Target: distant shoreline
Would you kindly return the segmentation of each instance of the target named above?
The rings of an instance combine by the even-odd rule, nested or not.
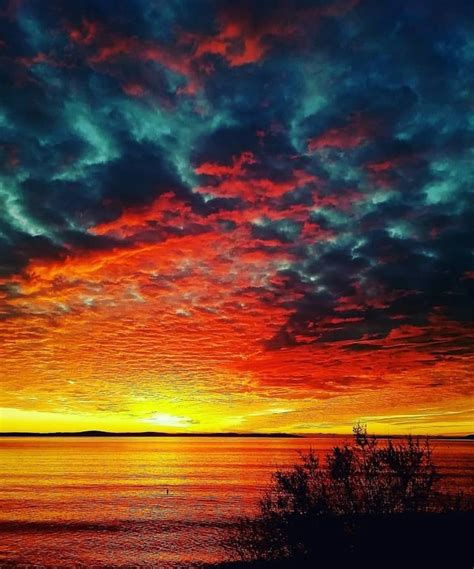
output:
[[[91,431],[69,432],[36,433],[34,432],[1,432],[0,437],[187,437],[200,438],[204,437],[223,438],[304,438],[304,435],[284,433],[237,433],[233,432],[213,433],[172,433],[148,431],[142,432],[120,432],[98,431],[93,430]]]
[[[24,432],[0,432],[0,438],[15,437],[69,437],[73,438],[82,437],[95,437],[99,438],[116,437],[146,437],[199,438],[292,438],[301,439],[314,437],[339,438],[350,437],[350,434],[317,433],[294,434],[296,433],[243,433],[233,432],[211,433],[171,433],[155,431],[133,432],[114,432],[95,430],[86,430],[88,431],[68,432],[50,432],[46,433]],[[446,440],[453,440],[474,441],[474,434],[467,435],[415,435],[415,437]],[[376,435],[379,439],[397,439],[405,437],[409,435]]]

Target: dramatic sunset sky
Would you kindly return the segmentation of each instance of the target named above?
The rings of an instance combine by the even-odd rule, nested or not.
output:
[[[0,430],[108,430],[348,432],[355,421],[365,421],[372,432],[462,434],[473,430],[473,200],[470,192],[474,175],[474,9],[469,1],[331,0],[306,1],[104,0],[0,0]]]

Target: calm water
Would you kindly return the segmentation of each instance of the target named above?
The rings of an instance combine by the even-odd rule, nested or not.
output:
[[[257,501],[273,470],[294,463],[298,456],[297,451],[312,448],[322,455],[341,439],[321,437],[300,439],[126,438],[101,439],[93,438],[56,438],[0,439],[0,566],[14,565],[49,567],[151,566],[167,568],[188,567],[195,563],[219,560],[225,556],[218,543],[226,528],[239,514],[253,512]],[[444,476],[442,483],[448,491],[460,487],[466,492],[474,495],[474,443],[465,441],[434,441],[434,459]]]

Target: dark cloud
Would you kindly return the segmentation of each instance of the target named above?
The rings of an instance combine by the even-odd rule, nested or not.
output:
[[[111,6],[110,2],[80,0],[76,2],[24,2],[0,19],[1,184],[0,251],[2,277],[23,273],[34,259],[58,260],[87,251],[107,251],[166,240],[170,236],[199,235],[210,231],[237,236],[234,254],[260,251],[264,258],[275,258],[274,274],[261,276],[267,284],[246,292],[292,309],[288,320],[274,338],[261,338],[271,350],[303,343],[347,342],[347,350],[380,349],[379,341],[401,326],[427,327],[434,314],[462,323],[471,321],[473,226],[470,181],[473,175],[472,78],[472,10],[468,2],[354,2],[170,2],[162,5],[136,0]],[[145,225],[126,235],[97,235],[93,228],[150,207],[168,193],[174,200],[160,219],[146,219]]]

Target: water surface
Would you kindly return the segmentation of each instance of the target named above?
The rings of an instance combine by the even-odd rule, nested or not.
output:
[[[223,559],[224,553],[218,544],[227,527],[238,515],[254,513],[258,498],[276,468],[293,464],[298,459],[298,450],[307,450],[310,446],[322,455],[342,439],[331,437],[319,437],[299,439],[199,438],[36,438],[0,438],[0,565],[19,564],[47,567],[153,566],[167,568],[189,567],[193,563],[210,562]],[[435,461],[443,475],[442,484],[449,492],[459,488],[474,495],[474,444],[468,441],[438,440],[433,442]]]

